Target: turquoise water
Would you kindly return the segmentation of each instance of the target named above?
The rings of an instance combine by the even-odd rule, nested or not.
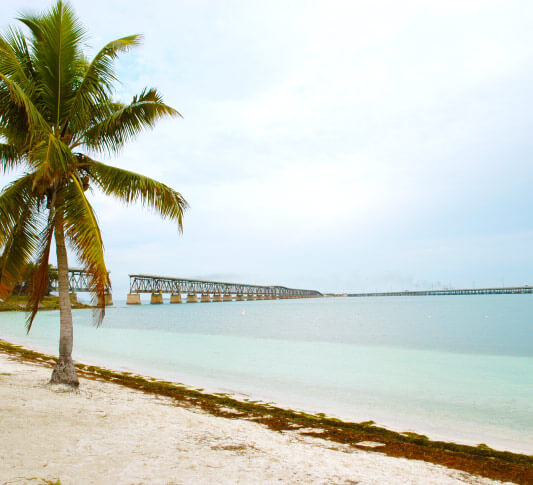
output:
[[[533,297],[529,295],[343,298],[198,304],[126,306],[120,303],[109,309],[103,326],[97,329],[91,325],[91,311],[75,310],[75,358],[80,361],[133,371],[173,380],[212,391],[220,390],[357,421],[371,419],[390,428],[420,432],[436,438],[475,444],[483,442],[501,449],[533,453]],[[57,353],[58,312],[40,312],[29,337],[24,333],[24,313],[0,313],[0,337],[52,353]]]

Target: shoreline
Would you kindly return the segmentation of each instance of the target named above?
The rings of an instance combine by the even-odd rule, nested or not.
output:
[[[490,423],[484,426],[475,420],[456,419],[445,414],[432,413],[416,414],[409,408],[387,406],[387,396],[377,402],[375,407],[369,408],[367,402],[360,403],[351,401],[344,405],[341,397],[331,400],[320,400],[322,390],[317,388],[318,394],[312,391],[302,394],[300,389],[295,393],[289,388],[278,387],[245,379],[240,381],[222,374],[216,379],[210,374],[203,374],[179,365],[158,367],[145,358],[131,360],[128,355],[97,351],[95,347],[89,347],[78,344],[76,355],[78,361],[109,369],[154,377],[160,380],[174,382],[195,389],[201,388],[207,394],[222,393],[228,394],[237,399],[246,399],[268,403],[275,403],[280,407],[300,410],[310,414],[321,412],[343,421],[375,421],[379,427],[400,433],[406,431],[427,436],[432,441],[447,441],[469,445],[475,447],[481,443],[485,444],[494,449],[529,455],[533,453],[532,443],[527,433],[518,431],[513,434],[512,428],[498,427],[497,423]],[[16,344],[44,353],[54,355],[57,351],[57,344],[53,339],[44,343],[39,338],[32,343],[24,336],[15,336],[6,328],[6,339]],[[111,339],[118,337],[112,334]]]
[[[193,408],[217,417],[251,421],[265,425],[272,431],[286,432],[305,428],[304,436],[325,439],[332,443],[341,444],[353,450],[373,451],[360,443],[371,442],[381,444],[374,450],[391,457],[421,460],[497,480],[510,480],[516,483],[527,483],[533,479],[533,457],[515,453],[498,451],[482,445],[476,447],[447,442],[433,441],[422,435],[414,433],[402,433],[376,426],[373,422],[353,423],[329,417],[321,413],[313,414],[283,408],[267,403],[262,403],[245,399],[241,400],[223,393],[210,394],[170,382],[137,375],[127,372],[118,372],[103,368],[78,363],[77,368],[81,378],[97,381],[113,382],[127,388],[137,390],[149,395],[172,399],[178,407]],[[51,367],[55,361],[54,357],[17,346],[0,340],[0,353],[9,355],[13,359],[46,367]]]
[[[518,454],[533,455],[533,449],[530,442],[519,441],[503,438],[498,433],[498,429],[480,429],[476,426],[466,427],[464,423],[454,422],[429,421],[422,419],[414,422],[404,415],[400,416],[390,413],[367,410],[354,414],[351,407],[342,408],[327,405],[318,398],[312,400],[304,399],[299,395],[290,395],[286,393],[266,393],[264,389],[253,389],[241,390],[242,383],[227,381],[222,385],[207,377],[182,372],[178,375],[147,366],[136,367],[122,364],[118,359],[110,360],[84,353],[81,359],[84,362],[91,362],[93,366],[113,370],[119,373],[132,374],[177,384],[192,390],[199,390],[206,394],[223,394],[240,401],[245,400],[292,410],[306,414],[322,414],[330,418],[346,422],[360,422],[373,421],[377,427],[399,433],[407,432],[428,437],[432,441],[450,442],[475,447],[481,444],[493,449]],[[27,346],[21,341],[15,341],[16,345]]]

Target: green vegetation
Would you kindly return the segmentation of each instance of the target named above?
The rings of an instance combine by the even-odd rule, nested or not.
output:
[[[19,296],[23,295],[26,296],[31,295],[33,286],[33,280],[36,268],[31,260],[18,275],[18,280],[14,282],[10,295],[13,296]],[[52,281],[57,279],[57,270],[51,265],[49,265],[48,270],[46,285],[45,297],[50,295],[50,293],[53,289],[52,285]],[[2,261],[0,258],[0,275],[2,272]]]
[[[49,258],[53,239],[55,239],[58,273],[60,328],[59,358],[52,374],[52,381],[77,386],[78,380],[72,360],[73,330],[68,274],[67,243],[82,267],[89,275],[89,290],[99,307],[96,323],[101,323],[105,309],[105,294],[110,285],[104,257],[102,238],[95,214],[85,192],[91,187],[128,204],[138,202],[151,208],[161,216],[174,222],[180,231],[182,227],[182,216],[187,204],[180,194],[166,185],[144,176],[99,162],[92,157],[99,154],[117,154],[129,140],[164,117],[181,116],[176,110],[165,104],[155,88],[146,88],[126,104],[114,98],[114,86],[117,80],[113,67],[115,58],[141,43],[140,35],[132,35],[109,42],[90,61],[83,51],[87,38],[86,32],[69,4],[58,0],[50,11],[40,14],[25,14],[18,19],[28,32],[12,26],[0,39],[0,172],[15,170],[23,174],[4,189],[0,195],[0,299],[6,300],[30,263],[35,264],[29,290],[27,327],[29,331],[48,288]]]
[[[359,423],[346,422],[320,414],[312,414],[283,408],[270,404],[247,400],[241,401],[222,393],[210,394],[186,387],[182,384],[163,381],[126,372],[122,373],[99,367],[77,363],[76,367],[81,376],[91,379],[111,382],[148,393],[172,398],[177,406],[197,408],[216,416],[234,419],[247,419],[263,424],[276,431],[297,431],[305,435],[317,437],[368,451],[384,453],[391,456],[423,460],[494,479],[522,484],[533,483],[533,457],[504,451],[497,451],[483,444],[476,447],[441,441],[432,441],[428,437],[414,433],[400,433],[376,426],[373,420]],[[10,344],[0,340],[0,350],[24,361],[30,361],[49,366],[54,364],[53,357]],[[374,450],[358,444],[364,441],[373,441],[384,444]]]
[[[25,311],[28,303],[28,297],[26,296],[11,295],[4,301],[0,301],[0,312],[9,311]],[[59,297],[51,295],[42,297],[39,306],[39,310],[59,310]],[[92,306],[78,302],[71,298],[71,305],[73,309],[79,309],[94,308]]]

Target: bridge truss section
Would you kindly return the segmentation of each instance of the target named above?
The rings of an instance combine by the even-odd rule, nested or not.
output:
[[[323,296],[320,292],[313,290],[288,288],[281,286],[267,286],[238,283],[188,279],[184,278],[156,276],[154,275],[129,275],[130,279],[130,294],[149,293],[155,294],[159,293],[182,294],[180,293],[210,295],[227,295],[231,294],[240,295],[250,295],[255,297],[272,298],[298,298]]]
[[[69,292],[90,292],[89,283],[89,273],[85,270],[74,268],[69,268]],[[50,278],[50,286],[53,291],[59,291],[59,283],[57,278]],[[107,288],[106,293],[110,293],[112,288]],[[53,269],[57,271],[54,267]]]

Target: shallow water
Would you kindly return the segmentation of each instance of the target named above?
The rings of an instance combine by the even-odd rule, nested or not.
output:
[[[101,364],[174,380],[210,390],[221,390],[358,421],[370,419],[396,429],[417,431],[433,437],[475,444],[483,442],[496,447],[533,453],[533,297],[529,295],[343,298],[198,304],[126,306],[120,303],[109,309],[103,327],[96,329],[91,325],[91,311],[75,310],[75,358],[86,363]],[[29,337],[24,334],[24,313],[0,313],[0,337],[56,354],[58,330],[58,312],[40,312]]]

